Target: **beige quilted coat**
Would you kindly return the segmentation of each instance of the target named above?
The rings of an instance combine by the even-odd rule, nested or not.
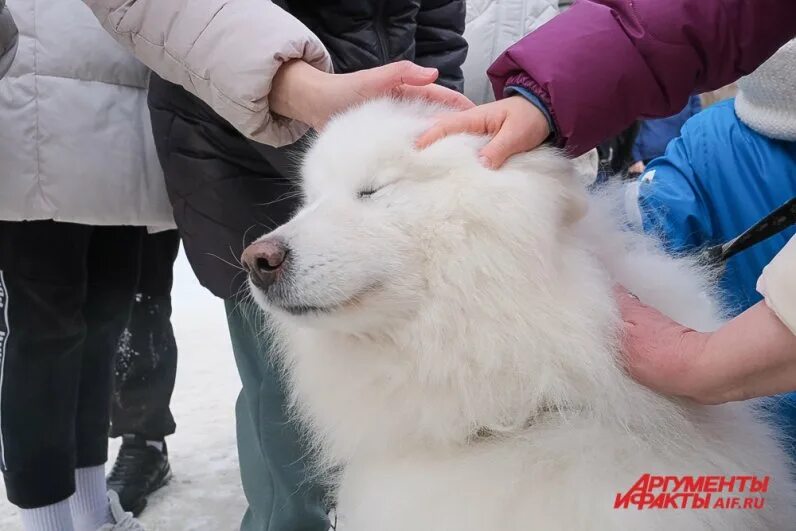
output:
[[[166,80],[181,85],[206,102],[221,116],[250,138],[272,146],[283,146],[294,142],[306,133],[307,125],[270,114],[268,98],[273,76],[284,62],[299,58],[322,70],[332,71],[331,59],[319,39],[297,19],[268,0],[84,0],[109,32],[141,61]]]

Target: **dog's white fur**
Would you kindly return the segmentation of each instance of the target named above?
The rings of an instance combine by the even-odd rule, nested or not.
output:
[[[576,182],[570,161],[548,148],[512,158],[499,172],[480,166],[476,154],[486,139],[463,135],[451,136],[420,152],[412,142],[440,110],[426,103],[401,103],[385,100],[368,103],[333,120],[306,156],[303,172],[304,205],[293,219],[267,236],[280,236],[289,246],[288,266],[267,294],[253,288],[254,297],[270,314],[295,405],[326,468],[340,470],[337,493],[346,531],[707,530],[737,531],[793,529],[793,485],[788,478],[786,458],[766,426],[747,403],[708,407],[662,397],[629,379],[619,364],[620,320],[611,287],[617,282],[682,323],[705,331],[721,324],[704,276],[693,263],[665,256],[653,240],[625,231],[605,200],[590,198]],[[661,510],[613,509],[616,493],[627,491],[643,473],[670,475],[771,475],[765,510]]]

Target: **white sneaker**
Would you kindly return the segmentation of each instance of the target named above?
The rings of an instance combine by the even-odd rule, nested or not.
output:
[[[108,491],[107,495],[112,516],[114,523],[109,523],[102,526],[98,531],[146,531],[142,524],[129,512],[125,512],[121,506],[117,492],[112,491]]]

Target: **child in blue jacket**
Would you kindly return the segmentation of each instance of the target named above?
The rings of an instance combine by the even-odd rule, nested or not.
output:
[[[664,155],[649,164],[644,174],[628,188],[629,215],[644,231],[660,234],[669,250],[678,253],[697,251],[704,247],[725,242],[740,234],[783,203],[796,196],[796,41],[791,41],[755,72],[739,82],[739,93],[736,99],[716,104],[688,120],[682,129],[681,135],[669,144]],[[720,288],[731,311],[737,314],[763,299],[756,289],[756,282],[764,268],[796,232],[796,228],[792,227],[728,259],[720,281]],[[778,404],[780,418],[787,431],[796,439],[796,393],[789,395]]]

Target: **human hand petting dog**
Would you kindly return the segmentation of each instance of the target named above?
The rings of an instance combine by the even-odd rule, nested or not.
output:
[[[512,155],[534,149],[546,140],[551,132],[547,119],[537,107],[521,95],[514,95],[498,101],[485,104],[460,112],[453,112],[441,116],[433,126],[418,138],[416,146],[422,149],[447,136],[459,133],[468,133],[491,136],[491,140],[480,152],[482,162],[486,167],[497,169]]]
[[[680,325],[621,289],[616,289],[616,296],[624,322],[624,344],[626,366],[631,376],[641,383],[661,393],[688,398],[704,404],[716,404],[778,394],[796,389],[796,337],[762,301],[711,333],[702,333]]]
[[[434,84],[439,74],[436,69],[422,67],[409,61],[402,61],[366,70],[345,74],[332,74],[319,70],[300,60],[295,60],[283,65],[276,74],[269,97],[270,108],[274,113],[303,122],[317,130],[321,130],[332,116],[343,111],[349,107],[375,97],[388,96],[399,98],[421,98],[461,110],[469,109],[475,106],[467,97],[453,90]]]

